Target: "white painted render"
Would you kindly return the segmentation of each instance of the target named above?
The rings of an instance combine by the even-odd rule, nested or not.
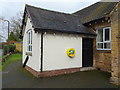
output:
[[[24,63],[26,56],[27,58],[26,52],[28,52],[27,49],[27,31],[30,29],[32,29],[32,53],[31,51],[32,55],[33,56],[29,56],[29,59],[26,65],[30,67],[36,71],[40,71],[40,67],[41,63],[40,65],[41,60],[40,62],[41,54],[41,49],[40,51],[41,43],[41,34],[39,33],[40,34],[36,33],[35,32],[32,27],[32,25],[30,21],[30,18],[28,18],[27,21],[24,34],[23,41],[23,59],[22,63]]]
[[[43,44],[43,71],[47,71],[52,70],[62,69],[73,68],[82,67],[82,37],[77,35],[67,34],[59,34],[61,33],[57,34],[59,33],[55,34],[53,33],[49,34],[51,33],[46,33],[45,35],[44,33]],[[69,48],[74,48],[76,50],[76,54],[74,58],[71,58],[67,56],[66,51]]]

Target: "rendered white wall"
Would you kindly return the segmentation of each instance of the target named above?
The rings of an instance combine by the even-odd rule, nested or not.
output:
[[[27,31],[30,29],[32,29],[33,32],[32,33],[32,37],[33,35],[32,40],[32,56],[29,56],[29,61],[28,59],[27,66],[28,66],[37,71],[40,71],[40,67],[41,63],[40,65],[41,51],[40,49],[41,45],[41,36],[40,32],[39,34],[34,32],[33,28],[32,27],[32,25],[30,21],[30,18],[28,18],[27,21],[24,34],[23,41],[23,59],[22,63],[24,63],[25,59],[27,56],[26,54],[27,50]]]
[[[82,37],[78,36],[79,35],[63,34],[58,34],[54,35],[52,32],[51,34],[49,33],[45,34],[44,33],[43,45],[44,43],[43,48],[44,48],[43,51],[43,71],[51,70],[64,69],[71,68],[82,67]],[[69,48],[74,48],[76,50],[76,54],[74,58],[71,58],[67,56],[66,51]]]

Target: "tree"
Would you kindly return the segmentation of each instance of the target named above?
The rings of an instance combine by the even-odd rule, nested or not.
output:
[[[11,20],[11,25],[10,23],[11,27],[11,31],[15,32],[18,31],[20,32],[21,28],[22,20],[23,13],[21,11],[17,13],[16,16],[12,17]]]
[[[13,39],[14,41],[20,41],[20,40],[19,36],[20,38],[20,33],[21,29],[22,19],[23,13],[21,11],[17,13],[16,16],[15,16],[11,18],[11,22],[10,27],[11,25],[10,30],[12,33],[13,31],[12,35],[9,40]],[[14,32],[14,36],[13,34]],[[14,37],[15,38],[13,38],[13,37]]]
[[[16,36],[15,38],[14,32],[10,32],[10,35],[8,41],[16,41]]]
[[[11,18],[10,23],[10,35],[9,33],[10,36],[8,40],[8,41],[11,40],[20,41],[19,36],[20,38],[20,33],[21,29],[22,19],[23,14],[20,10],[20,12],[18,12],[15,16]],[[6,36],[8,35],[8,31],[7,26],[8,28],[7,24],[8,26],[7,22],[1,20],[5,20],[4,17],[0,17],[0,21],[1,19],[0,24],[0,34],[7,38]],[[12,32],[12,33],[11,34],[11,32]]]
[[[18,41],[19,43],[20,39],[20,32],[17,30],[15,34],[15,41]]]

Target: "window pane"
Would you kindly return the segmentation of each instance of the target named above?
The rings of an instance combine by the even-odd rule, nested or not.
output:
[[[103,42],[103,30],[102,29],[98,29],[97,41],[99,42]]]
[[[27,35],[27,42],[29,45],[29,32]]]
[[[27,46],[27,50],[29,51],[29,46]]]
[[[29,50],[27,51],[30,51],[30,44],[29,46]]]
[[[103,49],[103,43],[98,43],[97,46],[97,48],[99,48]]]
[[[110,30],[109,29],[105,29],[105,41],[109,41],[110,39]]]
[[[30,46],[30,51],[32,51],[32,46]]]
[[[104,49],[110,49],[110,43],[104,43]]]
[[[32,30],[31,32],[31,45],[32,43]]]
[[[28,32],[28,36],[27,41],[28,39],[27,43],[28,42],[27,50],[30,51],[32,51],[32,30],[31,30],[29,31]]]
[[[29,39],[29,45],[30,43],[30,31],[28,35],[29,35],[28,41]]]

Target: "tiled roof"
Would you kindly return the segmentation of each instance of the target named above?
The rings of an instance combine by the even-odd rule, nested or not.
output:
[[[28,13],[30,15],[31,21],[33,25],[36,30],[40,30],[55,31],[61,32],[76,33],[90,35],[96,35],[94,31],[90,28],[87,27],[83,25],[82,24],[80,20],[79,18],[78,20],[78,16],[70,14],[62,13],[48,10],[39,8],[37,7],[32,6],[28,5],[25,6],[26,13]],[[24,23],[24,18],[23,21]]]
[[[118,2],[98,2],[90,6],[78,11],[74,13],[72,13],[78,15],[81,20],[82,23],[86,23],[91,21],[105,17],[105,15],[109,14],[111,12]]]

